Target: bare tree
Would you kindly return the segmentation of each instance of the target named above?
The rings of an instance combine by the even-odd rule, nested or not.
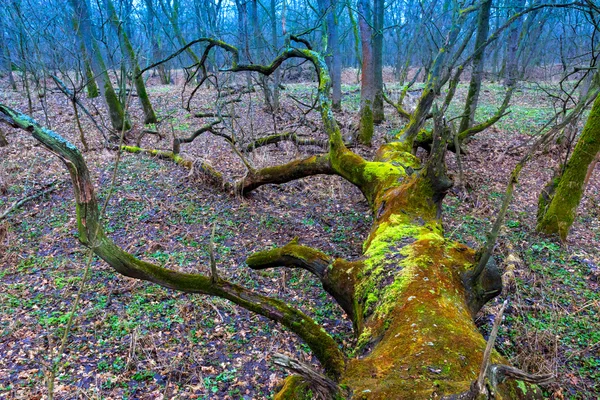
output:
[[[80,37],[85,46],[90,58],[91,67],[96,77],[100,82],[100,88],[107,106],[111,123],[114,130],[118,131],[131,129],[131,124],[115,91],[109,76],[107,67],[100,49],[93,35],[91,17],[88,6],[87,0],[70,0],[76,16],[79,22],[78,26],[79,30],[76,32]]]

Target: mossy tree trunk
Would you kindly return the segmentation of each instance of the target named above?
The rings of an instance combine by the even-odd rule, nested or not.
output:
[[[600,150],[600,95],[595,100],[579,140],[560,177],[553,179],[540,196],[539,201],[537,230],[549,234],[558,234],[563,241],[565,241],[576,214],[577,208],[582,198],[585,187],[585,180],[589,167],[594,161]]]
[[[122,105],[113,87],[100,49],[93,35],[92,28],[91,19],[87,3],[87,0],[69,0],[74,9],[78,23],[78,28],[77,33],[80,37],[89,55],[89,59],[93,73],[100,82],[100,89],[108,109],[111,125],[115,131],[129,130],[131,127],[131,123],[126,115]]]
[[[85,85],[87,93],[88,98],[95,98],[99,96],[99,91],[98,86],[96,82],[96,78],[92,69],[89,53],[84,42],[83,38],[81,34],[79,34],[81,28],[80,25],[80,20],[75,12],[72,18],[73,29],[77,33],[76,38],[78,42],[80,48],[81,54],[83,61],[84,69],[83,73],[85,80]]]
[[[374,0],[373,3],[373,50],[373,69],[374,83],[373,114],[373,122],[377,124],[382,122],[385,118],[384,111],[383,86],[383,62],[384,34],[384,20],[385,4],[384,0]]]
[[[374,132],[374,118],[373,111],[375,96],[374,56],[372,43],[373,31],[371,26],[372,14],[369,0],[358,0],[358,11],[359,13],[358,22],[361,40],[362,60],[361,83],[360,115],[358,139],[359,143],[370,146],[371,144]]]
[[[95,98],[99,96],[99,91],[98,87],[96,83],[95,77],[91,67],[91,63],[89,61],[89,57],[88,57],[84,47],[82,45],[82,53],[84,53],[84,63],[86,83],[86,89],[88,98]]]
[[[119,38],[121,50],[124,58],[128,60],[129,66],[131,70],[139,101],[144,114],[144,124],[157,123],[157,118],[149,98],[135,51],[124,28],[123,24],[118,17],[114,6],[111,0],[106,0],[106,8],[107,6],[110,21],[116,31]]]
[[[318,0],[320,12],[325,15],[323,25],[326,29],[327,43],[326,49],[324,49],[326,56],[326,61],[331,74],[332,86],[332,106],[334,110],[341,110],[341,102],[342,98],[341,87],[341,79],[342,65],[339,35],[338,18],[337,13],[339,0]]]
[[[350,355],[343,354],[334,339],[308,316],[283,302],[260,295],[220,278],[212,267],[212,276],[181,273],[139,260],[114,244],[106,235],[98,218],[98,207],[93,185],[82,157],[75,147],[57,134],[41,128],[30,118],[0,104],[0,113],[8,122],[30,132],[66,164],[74,181],[80,242],[88,246],[118,272],[134,278],[148,280],[173,289],[221,297],[282,324],[301,338],[311,349],[323,368],[325,376],[317,380],[327,384],[329,397],[356,399],[460,398],[465,399],[492,398],[487,390],[481,395],[472,391],[481,367],[486,342],[473,323],[474,315],[484,303],[499,293],[501,282],[499,273],[490,265],[480,274],[472,274],[477,262],[475,250],[445,238],[439,214],[441,202],[451,183],[445,173],[443,136],[434,141],[430,157],[424,164],[412,154],[412,138],[382,145],[373,161],[367,161],[345,146],[328,97],[331,82],[323,58],[317,52],[291,47],[289,41],[286,49],[269,65],[239,65],[238,49],[213,39],[204,40],[231,53],[233,60],[231,70],[235,72],[252,71],[270,75],[288,58],[300,58],[313,62],[319,78],[318,93],[322,123],[329,139],[328,153],[260,171],[243,179],[239,185],[249,191],[268,183],[279,183],[321,173],[339,175],[360,189],[369,203],[373,216],[373,227],[363,246],[363,258],[352,262],[332,258],[317,250],[303,246],[294,241],[282,247],[256,253],[247,258],[247,265],[254,269],[281,267],[302,268],[314,274],[352,321],[358,341]],[[498,399],[541,398],[541,390],[522,382],[496,380],[507,375],[507,367],[496,365],[486,369],[489,384]],[[299,370],[289,377],[275,399],[306,399],[318,383]],[[506,363],[497,353],[491,359],[498,364]],[[260,175],[261,181],[248,182]]]

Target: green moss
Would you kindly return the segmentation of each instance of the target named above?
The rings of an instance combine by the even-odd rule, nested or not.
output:
[[[519,380],[517,380],[516,383],[518,388],[522,391],[524,395],[526,395],[528,390],[524,382]]]
[[[568,162],[564,172],[560,178],[555,191],[549,203],[543,210],[543,215],[539,219],[537,229],[542,232],[550,234],[558,234],[564,242],[574,220],[578,206],[583,194],[585,177],[589,166],[600,151],[600,95],[595,100],[581,136],[578,141],[571,157]],[[540,207],[544,206],[540,202]]]
[[[373,180],[377,180],[383,182],[387,181],[391,178],[392,179],[396,179],[399,177],[404,175],[404,170],[397,167],[390,163],[378,162],[366,162],[364,168],[364,173],[367,179]]]
[[[371,108],[371,103],[369,100],[365,100],[361,107],[360,115],[359,130],[358,139],[359,143],[369,146],[371,146],[372,139],[374,134],[374,121],[373,112]]]
[[[401,166],[405,169],[409,167],[416,169],[420,168],[420,159],[411,153],[412,149],[408,144],[401,142],[392,142],[382,145],[378,150],[376,156],[376,160],[383,162],[390,162],[393,164],[397,164]]]
[[[282,388],[279,391],[273,398],[273,400],[312,400],[313,394],[311,389],[309,383],[304,380],[301,376],[295,375],[291,375],[284,380]]]

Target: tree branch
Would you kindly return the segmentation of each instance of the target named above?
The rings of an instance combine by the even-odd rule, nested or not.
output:
[[[282,133],[265,136],[257,139],[246,145],[242,151],[246,152],[250,152],[258,148],[269,145],[285,141],[290,141],[295,144],[299,146],[315,146],[324,147],[327,145],[327,141],[318,139],[308,138],[303,138],[299,137],[296,133],[292,132],[282,132]]]
[[[355,277],[352,272],[360,269],[352,267],[352,263],[342,259],[335,259],[318,250],[305,246],[299,245],[297,237],[285,246],[273,249],[258,252],[250,256],[246,261],[247,265],[251,268],[257,270],[280,267],[297,268],[309,271],[320,279],[324,289],[333,297],[351,319],[356,327],[358,323],[356,319],[355,298]]]
[[[45,195],[52,192],[57,189],[60,182],[58,181],[53,181],[53,182],[45,186],[40,190],[30,195],[24,197],[16,201],[3,212],[0,215],[0,221],[7,217],[9,213],[10,213],[24,204],[30,201]]]
[[[295,160],[286,164],[268,167],[263,168],[255,171],[249,171],[247,175],[237,183],[240,194],[247,194],[259,187],[268,184],[280,184],[285,183],[302,178],[320,174],[333,175],[337,173],[331,166],[329,160],[329,155],[325,154],[311,156],[300,160]]]

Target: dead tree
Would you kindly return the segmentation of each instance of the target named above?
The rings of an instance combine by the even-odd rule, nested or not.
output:
[[[236,47],[213,39],[201,39],[230,53],[233,72],[256,72],[270,76],[286,59],[297,58],[310,61],[317,71],[319,109],[324,131],[328,135],[329,149],[325,153],[273,167],[256,170],[237,183],[239,190],[247,194],[261,185],[281,183],[318,174],[332,174],[340,176],[361,190],[368,202],[373,216],[372,230],[364,243],[363,258],[352,262],[333,258],[318,250],[304,246],[295,241],[284,246],[249,255],[246,262],[251,269],[302,268],[315,275],[352,322],[357,340],[351,354],[345,355],[329,333],[306,314],[281,301],[261,295],[219,277],[214,266],[212,276],[183,273],[140,260],[117,246],[106,234],[99,218],[98,203],[88,169],[78,149],[59,135],[41,127],[29,117],[0,104],[0,117],[12,125],[26,130],[63,161],[71,175],[75,192],[79,239],[119,273],[133,278],[147,280],[172,289],[221,297],[285,326],[308,345],[323,369],[323,374],[301,363],[277,358],[279,363],[294,371],[275,398],[309,398],[311,393],[324,398],[369,399],[449,398],[458,399],[505,398],[542,398],[541,390],[529,382],[548,380],[520,373],[503,365],[508,362],[495,351],[484,364],[485,341],[472,319],[485,303],[500,293],[501,276],[492,264],[478,263],[477,252],[462,244],[445,238],[440,215],[441,202],[452,183],[445,173],[444,156],[447,138],[438,113],[429,160],[423,162],[411,153],[416,135],[401,135],[399,140],[380,146],[373,161],[365,160],[345,145],[328,96],[331,82],[324,59],[318,52],[294,47],[289,37],[284,50],[268,65],[241,64]]]

